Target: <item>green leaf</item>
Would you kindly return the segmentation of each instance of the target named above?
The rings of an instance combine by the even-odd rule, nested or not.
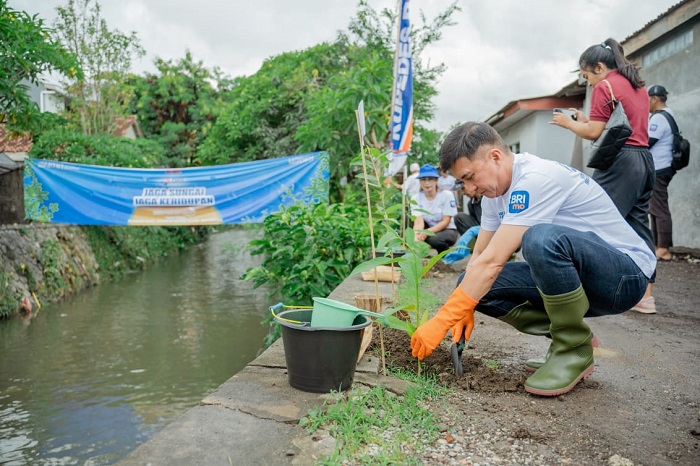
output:
[[[416,328],[411,322],[402,320],[392,315],[387,317],[385,326],[392,328],[404,331],[410,336],[412,336]]]
[[[378,257],[362,263],[358,265],[352,270],[351,275],[353,275],[357,273],[370,271],[378,266],[390,264],[390,263],[399,261],[401,258],[383,257]]]

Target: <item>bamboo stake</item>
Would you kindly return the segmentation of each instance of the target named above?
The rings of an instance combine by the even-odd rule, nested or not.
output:
[[[372,259],[376,258],[376,251],[374,237],[373,220],[367,173],[365,151],[365,147],[360,118],[364,119],[364,115],[359,115],[359,111],[355,110],[362,159],[362,163],[367,203],[370,233],[372,253]],[[378,325],[380,340],[380,346],[382,366],[382,374],[386,375],[385,350],[382,326]],[[374,274],[375,290],[375,294],[377,298],[377,305],[380,305],[378,278],[378,274],[376,269]]]

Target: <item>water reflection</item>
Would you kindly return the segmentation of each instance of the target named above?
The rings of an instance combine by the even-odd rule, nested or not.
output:
[[[132,276],[116,284],[106,284],[87,291],[67,302],[44,306],[37,317],[28,324],[15,320],[0,323],[0,464],[14,465],[111,464],[122,458],[246,365],[260,350],[265,330],[260,324],[268,305],[264,292],[238,279],[254,261],[244,252],[244,246],[258,232],[244,229],[214,235],[209,241],[140,274]]]

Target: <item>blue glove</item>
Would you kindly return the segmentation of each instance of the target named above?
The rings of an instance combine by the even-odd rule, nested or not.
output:
[[[470,241],[478,236],[480,228],[479,226],[475,226],[468,229],[458,240],[455,244],[455,251],[453,251],[444,256],[442,260],[447,264],[452,264],[457,261],[466,257],[471,254],[471,252],[468,247]]]

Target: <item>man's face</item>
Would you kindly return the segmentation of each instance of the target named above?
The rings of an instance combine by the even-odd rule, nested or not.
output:
[[[650,111],[654,111],[657,106],[658,106],[659,98],[655,96],[650,96],[649,100],[650,104]]]
[[[500,150],[492,146],[486,146],[479,149],[472,160],[465,157],[460,157],[451,169],[453,176],[464,183],[463,193],[473,198],[476,195],[491,198],[497,197],[503,194],[508,186],[503,181],[503,163],[502,154]]]

